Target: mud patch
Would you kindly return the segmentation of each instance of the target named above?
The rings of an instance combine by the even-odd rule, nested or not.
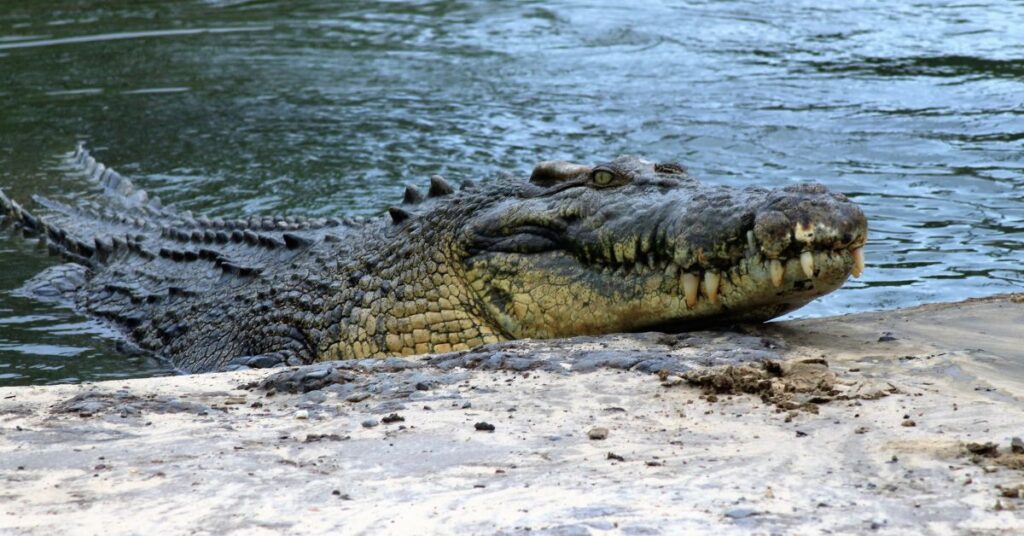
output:
[[[144,413],[180,413],[185,412],[203,415],[211,410],[211,406],[181,400],[173,397],[153,395],[142,397],[137,396],[127,391],[122,390],[113,392],[94,392],[82,393],[51,407],[51,412],[55,414],[76,414],[81,417],[86,418],[106,414],[116,414],[122,417],[138,416]]]
[[[871,385],[858,381],[840,381],[824,359],[802,359],[781,362],[769,360],[746,364],[717,367],[687,371],[681,375],[680,379],[691,385],[700,387],[709,395],[715,395],[714,402],[718,395],[747,394],[759,396],[763,402],[776,406],[784,410],[799,410],[817,413],[817,406],[835,400],[875,399],[899,392],[892,384]],[[674,382],[667,372],[659,375],[664,385],[671,386],[683,381]]]

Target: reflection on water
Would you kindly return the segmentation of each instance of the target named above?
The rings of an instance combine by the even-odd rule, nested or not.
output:
[[[0,186],[22,201],[35,192],[68,199],[95,195],[79,180],[61,173],[56,157],[79,141],[169,203],[217,215],[269,212],[310,215],[379,214],[408,182],[422,182],[433,173],[486,179],[501,171],[526,173],[537,160],[560,158],[593,162],[627,152],[686,163],[702,180],[734,185],[774,185],[815,179],[858,200],[872,220],[866,276],[796,314],[821,315],[904,306],[1015,290],[1024,282],[1024,78],[1024,11],[1009,1],[903,3],[899,2],[696,2],[682,7],[652,0],[639,7],[611,1],[490,3],[446,1],[339,5],[324,1],[216,1],[131,4],[106,0],[69,3],[0,1]],[[0,298],[0,384],[83,380],[167,373],[158,362],[117,353],[117,341],[100,326],[69,311],[4,294]],[[0,288],[8,290],[53,261],[6,232],[0,239]]]

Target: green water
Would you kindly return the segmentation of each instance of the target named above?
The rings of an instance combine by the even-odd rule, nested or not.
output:
[[[302,215],[377,214],[397,199],[405,182],[423,183],[430,174],[485,179],[505,170],[525,174],[542,159],[606,160],[624,152],[683,162],[701,179],[731,185],[778,185],[815,179],[861,202],[871,221],[867,275],[797,313],[798,317],[883,309],[1018,290],[1024,281],[1024,10],[1018,2],[659,2],[408,2],[344,3],[307,1],[77,2],[0,0],[0,188],[23,202],[35,192],[70,200],[95,195],[84,181],[59,167],[60,156],[84,140],[96,156],[175,206],[222,216],[269,212]],[[69,310],[9,295],[26,278],[57,261],[24,240],[0,232],[0,385],[83,381],[170,373],[155,359],[120,355],[111,331]]]

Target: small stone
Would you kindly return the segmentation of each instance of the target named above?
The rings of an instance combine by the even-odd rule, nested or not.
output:
[[[1024,441],[1019,437],[1013,437],[1011,440],[1011,452],[1015,454],[1024,454]]]
[[[916,422],[910,419],[905,419],[901,422],[901,426],[906,427],[914,427],[916,426]]]
[[[480,431],[492,432],[496,429],[494,425],[486,422],[478,422],[474,424],[475,430]]]
[[[985,457],[994,457],[998,456],[998,447],[994,442],[978,443],[972,443],[967,443],[965,447],[970,453]]]
[[[863,434],[868,432],[869,430],[868,428],[864,426],[859,426],[855,431],[856,434]]]
[[[1011,487],[1001,488],[1001,495],[1006,498],[1019,498],[1022,496],[1022,492],[1024,492],[1024,486],[1020,487]]]
[[[594,440],[603,440],[607,438],[609,433],[609,429],[602,427],[595,427],[589,430],[588,435],[589,439]]]
[[[300,410],[295,413],[295,418],[298,419],[307,419],[309,418],[309,414],[308,410],[302,409],[304,410]]]
[[[623,456],[616,454],[612,452],[608,452],[607,455],[607,459],[615,461],[623,462],[626,460]]]
[[[891,332],[884,332],[883,335],[878,338],[878,342],[890,342],[898,340]]]
[[[390,424],[396,422],[404,422],[405,418],[396,413],[391,413],[383,418],[382,421],[385,424]]]
[[[363,421],[362,421],[361,425],[365,428],[371,428],[377,426],[378,426],[379,422],[375,419],[368,419]]]

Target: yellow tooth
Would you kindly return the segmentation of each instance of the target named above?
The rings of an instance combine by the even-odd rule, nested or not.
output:
[[[804,273],[809,278],[814,278],[814,257],[812,252],[808,251],[801,252],[800,263]]]
[[[852,250],[853,262],[852,274],[854,278],[859,278],[863,272],[865,267],[865,259],[863,247],[859,247]]]
[[[718,303],[718,292],[721,279],[721,275],[717,272],[707,271],[704,275],[705,291],[711,303]]]
[[[795,225],[794,232],[794,236],[799,242],[809,243],[813,241],[814,237],[814,224],[809,224],[806,226],[799,222]]]
[[[698,296],[699,280],[697,276],[688,272],[683,274],[682,279],[687,307],[691,308],[695,306],[698,300]]]
[[[782,263],[777,259],[772,259],[769,263],[770,276],[773,286],[779,287],[783,284],[784,269]]]

